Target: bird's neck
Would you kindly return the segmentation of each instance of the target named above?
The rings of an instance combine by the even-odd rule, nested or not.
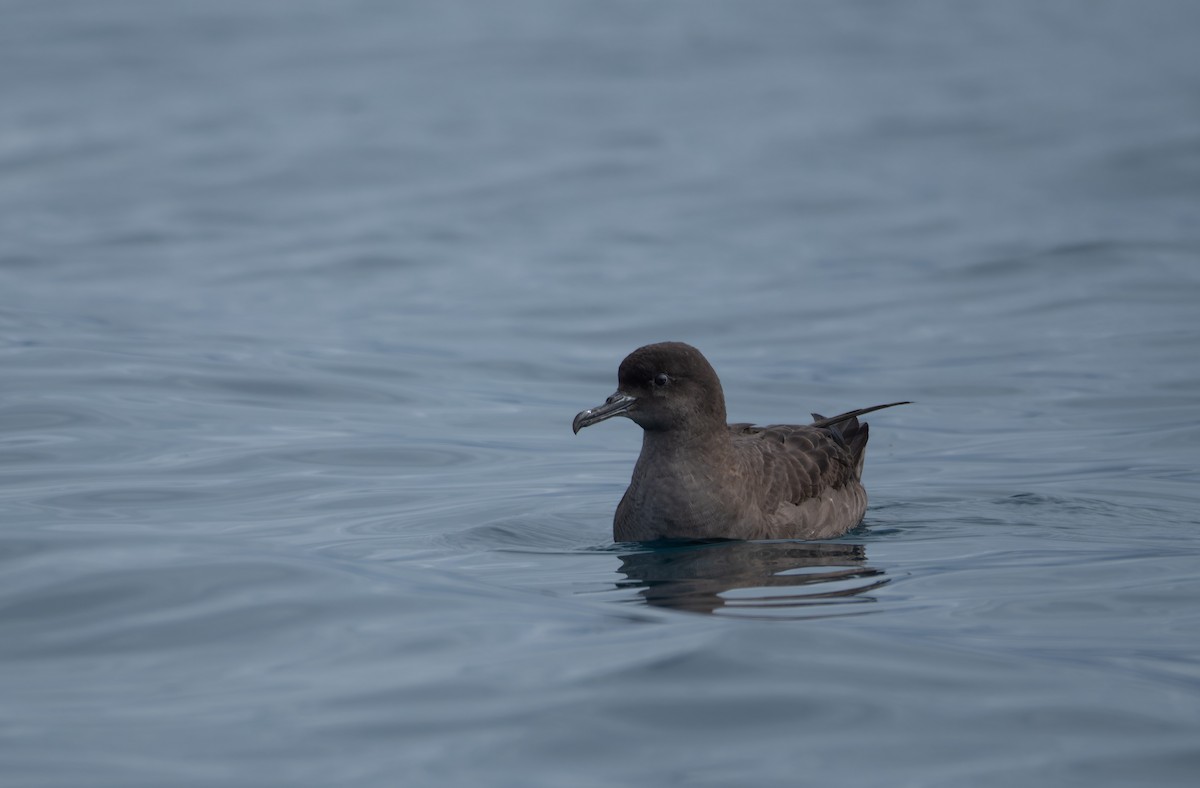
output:
[[[709,457],[719,462],[731,448],[728,428],[722,423],[718,428],[714,426],[706,428],[694,428],[682,430],[643,431],[642,457]]]

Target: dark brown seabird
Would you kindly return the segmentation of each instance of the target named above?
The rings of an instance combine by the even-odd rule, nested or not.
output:
[[[615,416],[628,417],[644,429],[643,444],[629,486],[617,508],[613,525],[615,541],[650,541],[662,539],[819,539],[837,537],[861,523],[868,503],[861,479],[869,426],[857,420],[859,415],[908,402],[898,402],[850,411],[829,419],[813,413],[813,424],[755,426],[748,423],[727,424],[723,390],[716,372],[698,349],[681,342],[666,342],[640,347],[624,359],[618,371],[618,390],[600,406],[578,413],[573,422],[573,432]]]

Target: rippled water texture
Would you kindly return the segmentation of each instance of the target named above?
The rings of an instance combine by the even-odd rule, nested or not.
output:
[[[1190,2],[816,3],[505,3],[14,1],[4,3],[0,50],[0,784],[19,786],[311,785],[698,786],[1193,786],[1200,771],[1200,232],[1200,6]],[[573,436],[571,416],[612,393],[618,361],[637,345],[669,338],[700,346],[723,377],[732,420],[777,423],[905,398],[917,404],[873,414],[866,478],[872,504],[863,527],[829,543],[613,544],[610,521],[641,443],[636,426],[618,419]]]

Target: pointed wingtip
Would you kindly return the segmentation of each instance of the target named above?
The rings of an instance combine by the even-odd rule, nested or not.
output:
[[[814,413],[814,421],[812,426],[823,427],[831,426],[850,419],[876,411],[901,405],[909,404],[913,404],[912,401],[899,401],[855,410],[840,414],[830,418],[819,417],[819,415]]]

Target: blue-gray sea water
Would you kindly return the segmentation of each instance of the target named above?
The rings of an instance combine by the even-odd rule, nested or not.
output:
[[[1005,786],[1195,786],[1200,772],[1200,7],[1193,2],[550,2],[5,0],[0,6],[0,784],[15,786]],[[906,398],[917,404],[873,414],[865,479],[873,501],[863,526],[834,542],[613,545],[610,521],[641,444],[638,427],[621,419],[572,435],[571,417],[613,392],[619,360],[640,344],[671,339],[700,346],[724,379],[731,420],[776,423]]]

